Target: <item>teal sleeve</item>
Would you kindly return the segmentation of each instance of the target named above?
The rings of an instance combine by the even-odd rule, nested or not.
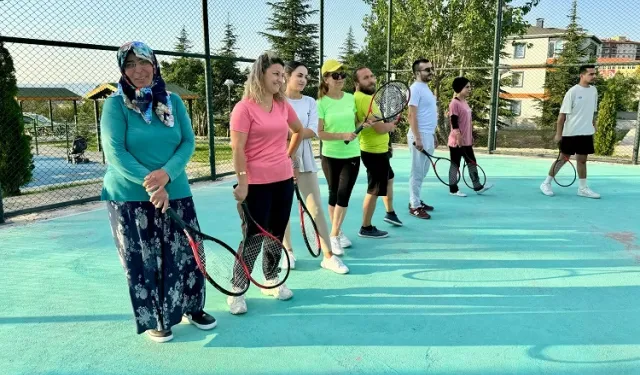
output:
[[[174,106],[175,125],[180,127],[182,138],[181,142],[174,154],[162,168],[168,175],[171,181],[175,180],[179,175],[185,171],[186,167],[192,156],[195,150],[195,137],[190,119],[185,106],[181,98],[175,96],[177,100],[174,101],[175,108]]]
[[[101,118],[101,141],[103,148],[106,162],[127,179],[138,184],[142,185],[146,176],[151,172],[139,162],[127,149],[125,143],[127,125],[127,121],[122,107],[118,101],[123,99],[117,97],[111,97],[105,101]]]

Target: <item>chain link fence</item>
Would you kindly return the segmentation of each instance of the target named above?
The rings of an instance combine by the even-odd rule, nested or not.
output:
[[[346,0],[339,2],[319,0],[230,1],[192,0],[158,3],[150,0],[117,2],[7,0],[0,2],[0,40],[4,45],[3,74],[16,77],[18,91],[2,98],[0,113],[0,182],[4,196],[0,201],[0,218],[10,216],[99,199],[105,165],[100,143],[100,116],[103,100],[115,90],[119,75],[114,53],[124,41],[143,40],[157,52],[168,88],[181,96],[189,111],[197,141],[196,150],[187,168],[190,180],[215,179],[233,172],[229,133],[229,113],[242,95],[244,81],[254,58],[265,50],[276,50],[285,60],[296,59],[307,63],[311,76],[305,95],[317,96],[319,68],[326,59],[333,58],[344,62],[349,72],[360,66],[368,66],[377,76],[379,85],[392,78],[412,84],[411,63],[419,57],[429,58],[436,69],[430,87],[438,99],[440,145],[444,145],[448,129],[447,107],[453,96],[451,81],[462,74],[471,80],[475,146],[490,152],[552,156],[558,151],[552,140],[559,104],[566,90],[577,82],[577,66],[588,61],[598,66],[599,108],[596,159],[636,164],[639,140],[638,103],[640,72],[640,31],[630,15],[635,14],[635,2],[621,1],[605,13],[590,2],[573,9],[573,0],[544,1],[530,0],[443,1],[430,4],[415,0]],[[392,137],[393,142],[405,144],[408,125],[404,120]],[[350,76],[345,83],[345,92],[355,89]],[[136,12],[123,11],[128,5],[135,6]],[[8,60],[13,62],[12,72],[8,72]],[[2,76],[0,82],[11,82]]]

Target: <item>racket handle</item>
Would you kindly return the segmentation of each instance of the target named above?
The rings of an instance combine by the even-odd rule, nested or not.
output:
[[[363,129],[364,128],[363,125],[359,125],[361,126],[358,126],[354,132],[355,135],[356,133],[356,135],[360,133]],[[345,144],[349,144],[351,142],[346,140],[344,142]]]
[[[185,230],[185,226],[183,224],[182,220],[172,208],[168,208],[166,212],[173,221],[179,226],[181,230]]]

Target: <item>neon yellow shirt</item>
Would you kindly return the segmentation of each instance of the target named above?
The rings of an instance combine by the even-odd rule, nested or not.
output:
[[[380,134],[371,127],[362,130],[360,134],[360,150],[371,153],[384,153],[388,152],[389,133]],[[363,93],[357,90],[354,94],[356,105],[356,115],[359,123],[363,122],[368,112],[372,96]],[[374,107],[372,110],[373,114],[380,113],[374,102]]]
[[[318,118],[324,120],[324,131],[331,133],[346,133],[355,131],[355,121],[356,111],[354,98],[352,94],[344,93],[342,98],[338,100],[325,96],[317,100],[317,106]],[[328,157],[339,159],[346,159],[356,157],[360,157],[360,150],[357,137],[347,145],[341,140],[335,140],[323,141],[322,150],[322,155]]]

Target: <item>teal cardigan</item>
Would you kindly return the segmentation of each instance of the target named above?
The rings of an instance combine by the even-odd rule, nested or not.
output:
[[[101,139],[107,165],[101,197],[102,200],[123,201],[149,201],[149,196],[142,184],[149,173],[158,169],[166,171],[171,181],[165,187],[171,200],[192,196],[185,168],[195,149],[195,139],[191,123],[184,104],[179,96],[172,93],[170,97],[172,104],[174,119],[174,127],[167,127],[154,113],[150,124],[146,123],[140,114],[126,107],[121,96],[112,96],[105,101],[101,118]]]

